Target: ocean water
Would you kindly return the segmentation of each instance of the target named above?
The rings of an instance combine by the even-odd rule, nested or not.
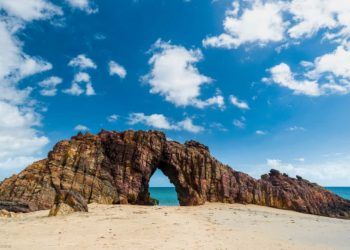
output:
[[[176,191],[174,187],[150,187],[150,189],[151,197],[156,199],[159,200],[159,205],[162,206],[178,206],[179,204]],[[325,188],[340,196],[346,199],[350,200],[350,187],[327,187]]]
[[[150,187],[149,190],[152,198],[158,199],[160,207],[161,206],[178,206],[179,204],[177,197],[177,193],[176,192],[175,187]]]
[[[326,187],[326,189],[327,189],[341,197],[346,199],[350,200],[350,187]]]

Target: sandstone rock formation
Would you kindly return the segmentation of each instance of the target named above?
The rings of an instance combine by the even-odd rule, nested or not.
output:
[[[75,192],[71,190],[60,190],[56,195],[55,202],[49,213],[49,216],[65,215],[68,214],[75,212],[88,212],[88,207],[86,201],[80,194]]]
[[[300,178],[292,178],[273,170],[258,181],[246,174],[234,170],[228,166],[221,163],[210,155],[209,148],[195,141],[190,141],[183,144],[173,141],[168,141],[163,133],[155,131],[135,131],[115,132],[102,131],[96,135],[80,133],[69,140],[60,141],[49,154],[47,159],[36,162],[20,173],[5,180],[0,184],[0,201],[24,204],[32,211],[43,209],[50,209],[55,203],[56,194],[64,190],[77,192],[89,203],[93,202],[107,204],[155,204],[149,193],[149,181],[156,169],[160,169],[170,180],[175,186],[180,205],[200,205],[207,202],[241,203],[262,205],[313,214],[342,218],[350,218],[350,201],[343,199],[319,186]]]
[[[9,212],[9,211],[2,209],[4,210],[0,210],[0,218],[12,218],[17,216],[17,214],[13,212]]]
[[[13,201],[4,201],[0,200],[0,210],[13,211],[11,212],[20,213],[26,213],[31,211],[34,210],[30,208],[27,202]]]

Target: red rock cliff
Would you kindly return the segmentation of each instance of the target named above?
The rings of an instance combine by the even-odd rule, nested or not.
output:
[[[51,208],[54,202],[56,194],[63,190],[71,190],[82,195],[88,203],[93,202],[107,204],[153,204],[154,200],[150,198],[148,189],[151,176],[158,168],[166,175],[175,186],[179,201],[181,205],[201,205],[207,201],[212,202],[237,203],[255,204],[319,215],[342,218],[350,218],[350,201],[345,200],[317,185],[300,178],[292,178],[273,170],[258,181],[246,174],[234,170],[228,166],[221,163],[211,156],[208,147],[194,141],[190,141],[183,144],[172,141],[167,141],[163,133],[155,131],[135,131],[115,132],[101,131],[98,135],[80,134],[71,138],[57,143],[46,159],[34,163],[19,174],[4,180],[0,185],[0,208],[15,211],[32,211]]]

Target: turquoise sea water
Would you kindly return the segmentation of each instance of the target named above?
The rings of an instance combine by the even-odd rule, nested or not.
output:
[[[156,199],[159,200],[159,205],[162,206],[178,206],[179,204],[176,191],[174,187],[150,187],[150,189],[151,197]],[[325,188],[344,198],[350,200],[350,187],[327,187]]]
[[[174,187],[150,187],[149,190],[152,198],[158,199],[160,207],[161,206],[178,206],[179,204],[176,191]]]
[[[326,187],[326,189],[327,189],[338,195],[343,198],[350,200],[350,187]]]

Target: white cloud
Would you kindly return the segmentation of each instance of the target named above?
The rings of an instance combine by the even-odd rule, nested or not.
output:
[[[224,33],[218,36],[209,37],[203,41],[204,46],[220,47],[234,49],[242,45],[250,44],[259,46],[271,43],[278,43],[277,50],[288,47],[292,44],[300,44],[304,39],[320,35],[325,40],[339,45],[336,49],[317,58],[312,62],[301,62],[301,71],[292,71],[289,65],[282,63],[273,67],[269,70],[271,78],[265,80],[293,90],[293,94],[315,96],[334,94],[346,94],[350,92],[350,20],[349,14],[350,10],[350,2],[341,0],[291,0],[287,1],[271,0],[267,1],[259,0],[233,1],[233,9],[227,12],[223,23]]]
[[[306,130],[304,127],[298,126],[290,126],[292,127],[288,127],[286,130],[290,132],[301,131],[302,132]]]
[[[322,94],[322,93],[317,82],[313,80],[304,79],[298,80],[295,77],[290,68],[287,64],[283,63],[280,64],[276,66],[275,66],[269,70],[270,74],[271,74],[271,78],[267,79],[267,78],[263,79],[265,82],[270,83],[274,83],[280,85],[280,86],[288,88],[294,91],[294,94],[302,94],[312,96],[318,96]]]
[[[256,134],[259,135],[266,135],[267,133],[267,131],[260,130],[256,130]]]
[[[98,11],[98,9],[97,8],[93,8],[91,2],[88,0],[66,0],[72,8],[78,9],[84,11],[89,14],[97,13]]]
[[[84,90],[80,87],[78,83],[73,82],[70,88],[68,89],[63,90],[63,93],[70,94],[68,95],[78,96],[84,93]]]
[[[195,65],[204,58],[200,49],[191,49],[189,50],[181,46],[172,45],[171,43],[158,40],[153,46],[152,50],[153,55],[149,61],[149,63],[152,67],[150,72],[142,78],[144,82],[148,83],[151,87],[151,93],[155,94],[159,94],[164,97],[167,101],[179,106],[193,106],[201,108],[211,105],[215,105],[222,106],[223,99],[220,97],[210,98],[205,101],[199,99],[202,86],[210,83],[213,81],[211,78],[201,74]]]
[[[89,74],[85,72],[78,72],[74,77],[74,79],[70,88],[68,89],[63,90],[63,93],[69,94],[70,95],[79,96],[84,93],[88,96],[96,95],[95,91],[92,85]],[[85,83],[85,91],[81,85],[80,87],[81,83]]]
[[[314,36],[319,30],[326,29],[331,37],[338,36],[346,36],[350,35],[350,21],[348,14],[350,11],[350,2],[341,0],[334,0],[330,1],[326,0],[294,0],[290,2],[288,10],[293,17],[294,21],[288,31],[291,38],[297,38],[295,39]]]
[[[72,67],[76,67],[80,69],[90,69],[88,68],[96,69],[97,67],[97,66],[94,61],[93,61],[85,55],[83,54],[81,54],[71,60],[68,64],[68,65]]]
[[[348,44],[340,45],[332,52],[324,55],[315,59],[314,66],[314,70],[308,73],[312,77],[320,78],[321,75],[325,73],[329,73],[341,78],[350,80],[350,43]]]
[[[25,77],[39,73],[45,71],[53,69],[51,64],[40,59],[31,58],[27,56],[27,57],[23,58],[25,59],[22,63],[21,67],[19,68],[18,75],[18,79],[21,79]]]
[[[80,125],[75,126],[74,130],[84,132],[84,131],[88,131],[89,129],[87,126],[79,124]]]
[[[70,88],[62,91],[64,92],[64,93],[72,95],[78,96],[84,93],[88,96],[92,96],[97,94],[96,93],[91,82],[89,74],[81,71],[76,74],[75,73],[74,79]],[[68,64],[70,66],[79,68],[80,70],[95,69],[97,68],[96,64],[89,58],[87,57],[83,54],[81,54],[71,60]],[[85,90],[80,86],[81,83],[86,83]]]
[[[24,166],[28,166],[34,162],[35,162],[41,159],[40,158],[29,156],[17,156],[19,157],[5,159],[5,160],[1,162],[1,164],[0,169],[5,170],[10,170],[23,168]]]
[[[78,72],[74,77],[74,82],[84,82],[86,83],[90,82],[90,75],[88,73],[82,72]]]
[[[110,61],[109,64],[109,73],[111,76],[116,75],[117,75],[122,79],[124,79],[126,77],[127,73],[126,69],[122,66],[114,61]]]
[[[279,2],[267,1],[265,2],[259,0],[255,1],[251,1],[251,7],[240,9],[238,2],[234,2],[232,11],[228,11],[223,24],[225,32],[219,36],[209,37],[202,41],[204,46],[230,48],[236,48],[245,43],[256,43],[260,45],[264,45],[270,42],[278,42],[284,40],[284,34],[287,24],[283,19],[283,11],[286,5]],[[241,10],[242,14],[238,15]]]
[[[19,167],[23,167],[28,164],[30,159],[32,159],[33,155],[41,154],[44,146],[48,144],[49,141],[47,137],[41,135],[34,127],[40,125],[40,117],[34,110],[27,107],[22,108],[2,101],[0,101],[0,168],[10,168],[10,164],[14,164],[12,168]],[[26,165],[17,165],[21,163]]]
[[[16,1],[8,0],[1,0],[0,5],[1,18],[0,21],[0,124],[0,168],[16,168],[23,167],[28,164],[33,160],[41,156],[43,148],[49,142],[48,138],[41,134],[37,129],[41,124],[41,117],[36,110],[37,106],[36,101],[30,97],[32,87],[20,88],[19,81],[29,76],[52,69],[52,65],[39,57],[34,57],[24,53],[22,49],[23,43],[16,38],[28,22],[35,20],[46,19],[56,15],[62,14],[61,9],[51,4],[47,1],[39,0],[20,0]]]
[[[131,113],[129,117],[129,124],[133,125],[136,124],[141,123],[146,125],[152,127],[159,129],[164,129],[169,130],[179,128],[175,125],[172,125],[168,119],[164,115],[160,114],[145,115],[144,113]]]
[[[229,130],[222,124],[217,122],[214,122],[210,124],[210,127],[213,129],[225,132]]]
[[[194,125],[192,119],[188,118],[186,118],[182,121],[175,123],[170,121],[168,118],[161,114],[156,114],[146,115],[143,113],[131,113],[129,116],[129,124],[131,125],[140,124],[144,124],[151,127],[158,129],[171,130],[183,130],[194,133],[198,133],[203,131],[204,129],[203,127],[196,125]]]
[[[44,96],[56,96],[57,92],[57,89],[55,88],[53,89],[42,89],[40,92],[41,95]]]
[[[181,129],[194,133],[198,133],[203,131],[205,129],[202,126],[194,125],[192,119],[188,118],[186,118],[186,119],[178,123],[178,125]]]
[[[334,159],[333,161],[329,161],[311,164],[305,164],[304,161],[301,161],[297,164],[285,163],[278,159],[267,159],[266,163],[264,167],[260,167],[260,174],[266,173],[270,168],[276,169],[283,173],[286,173],[291,176],[300,176],[306,179],[324,186],[347,186],[350,182],[350,170],[348,162],[349,162],[349,156],[341,159]],[[258,175],[257,173],[253,175]]]
[[[233,125],[236,127],[240,129],[244,129],[246,125],[245,122],[245,118],[243,117],[240,119],[236,119],[233,121]]]
[[[113,123],[111,122],[116,122],[119,118],[119,116],[115,114],[113,114],[107,117],[107,121]]]
[[[341,43],[350,38],[350,19],[348,15],[350,11],[350,2],[342,0],[293,0],[287,1],[271,0],[267,1],[259,0],[243,0],[241,7],[238,1],[233,1],[233,10],[227,11],[223,26],[225,32],[218,36],[209,37],[202,42],[206,46],[229,48],[236,48],[244,44],[253,44],[264,45],[268,43],[275,42],[283,43],[287,41],[286,45],[291,41],[299,41],[305,38],[311,37],[324,30],[323,38]]]
[[[8,15],[22,19],[25,21],[29,21],[41,19],[46,19],[51,17],[55,15],[62,15],[63,13],[61,9],[47,1],[43,0],[0,0],[0,9],[5,10]]]
[[[248,103],[244,101],[240,101],[236,96],[232,95],[231,94],[230,99],[231,103],[235,106],[239,108],[239,109],[248,110],[250,109]]]
[[[42,89],[40,92],[41,95],[46,96],[55,96],[57,93],[57,86],[62,83],[62,79],[58,77],[54,76],[52,76],[38,83],[39,86],[43,88]]]
[[[197,100],[193,103],[196,107],[200,108],[204,108],[210,106],[217,106],[218,108],[223,110],[225,108],[225,104],[224,97],[219,94],[217,94],[217,95],[207,99],[208,100],[201,101],[203,100]]]
[[[275,66],[269,70],[271,77],[263,79],[265,82],[278,84],[279,85],[294,90],[294,94],[302,94],[312,96],[316,96],[334,94],[346,94],[350,92],[350,43],[346,43],[338,46],[333,52],[325,54],[315,59],[314,62],[308,62],[302,61],[300,64],[302,68],[298,76],[294,73],[293,73],[288,65],[284,63]]]
[[[1,21],[0,22],[0,79],[2,79],[2,85],[14,86],[17,82],[26,77],[35,74],[45,71],[49,70],[53,67],[51,64],[40,59],[32,57],[23,53],[21,48],[20,43],[16,38],[14,34],[9,30],[8,23]]]
[[[87,96],[91,96],[96,95],[96,93],[91,83],[89,81],[86,85],[86,94]]]

